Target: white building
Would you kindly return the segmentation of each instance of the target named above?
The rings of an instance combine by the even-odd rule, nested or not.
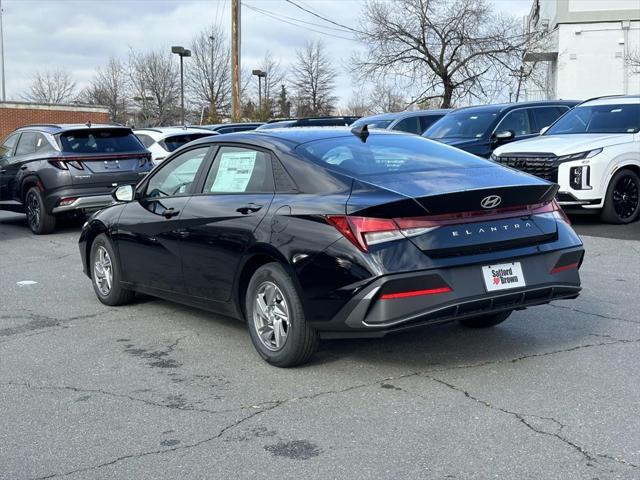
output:
[[[579,100],[603,95],[640,93],[640,72],[624,60],[631,56],[640,56],[640,0],[533,0],[532,10],[526,20],[530,31],[543,32],[544,38],[526,53],[524,60],[530,66],[535,65],[536,74],[524,84],[526,99],[574,99]]]

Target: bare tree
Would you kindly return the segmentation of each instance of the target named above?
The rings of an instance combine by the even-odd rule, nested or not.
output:
[[[139,108],[139,119],[143,126],[157,126],[175,123],[179,117],[180,84],[178,67],[168,50],[163,50],[141,53],[131,50],[129,57],[128,66],[133,103]]]
[[[267,74],[262,89],[262,112],[260,112],[261,119],[265,120],[273,116],[278,97],[281,92],[281,86],[284,82],[285,76],[285,70],[282,68],[280,60],[275,58],[271,52],[267,51],[264,56],[258,68]]]
[[[57,104],[71,101],[75,95],[76,84],[69,72],[63,69],[57,69],[55,70],[40,72],[36,72],[34,76],[28,93],[22,96],[25,100],[38,103],[44,103]]]
[[[402,91],[395,85],[385,81],[378,81],[375,85],[371,93],[371,108],[373,112],[378,113],[396,112],[404,110],[410,103],[402,93]]]
[[[296,90],[297,112],[298,116],[321,115],[330,115],[338,98],[333,95],[336,72],[333,68],[330,60],[324,50],[324,44],[320,41],[306,43],[305,47],[296,51],[296,63],[292,66],[293,84]]]
[[[640,50],[630,51],[625,57],[624,60],[627,66],[629,67],[632,74],[640,74]]]
[[[192,56],[185,70],[187,88],[189,93],[191,102],[198,104],[201,109],[204,104],[208,107],[208,116],[207,123],[218,123],[220,118],[229,114],[231,99],[230,50],[227,42],[225,33],[213,25],[203,30],[193,38],[191,44]]]
[[[444,108],[451,107],[458,99],[470,96],[485,97],[484,87],[514,58],[521,59],[523,50],[530,39],[523,32],[516,19],[495,14],[486,0],[397,0],[391,3],[380,0],[371,0],[366,4],[359,37],[366,47],[366,54],[354,57],[353,69],[360,70],[362,76],[372,78],[393,75],[397,76],[416,88],[414,103],[421,103],[437,97]]]
[[[83,90],[78,98],[83,103],[107,106],[109,110],[109,115],[112,121],[124,124],[127,122],[128,76],[124,65],[119,59],[112,57],[104,68],[99,68],[94,75],[88,87]]]
[[[347,104],[345,113],[346,115],[361,116],[366,116],[372,114],[372,105],[370,92],[361,86],[360,88],[354,88],[350,99]]]

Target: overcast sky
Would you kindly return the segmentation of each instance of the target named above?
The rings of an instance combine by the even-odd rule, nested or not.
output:
[[[230,0],[1,0],[3,12],[7,99],[20,99],[21,94],[27,90],[32,76],[36,70],[44,71],[63,67],[71,71],[79,87],[86,85],[96,68],[104,64],[111,55],[125,58],[130,47],[139,50],[163,48],[169,50],[171,45],[188,45],[192,36],[208,25],[217,24],[230,31]],[[344,64],[354,50],[361,46],[347,33],[331,29],[337,28],[299,9],[283,0],[242,0],[242,66],[247,69],[255,68],[268,49],[286,65],[295,59],[295,49],[304,45],[305,41],[319,38],[324,41],[340,75],[337,90],[342,105],[347,103],[352,91],[350,79],[344,72]],[[295,0],[300,4],[342,24],[357,27],[363,0]],[[497,10],[522,17],[528,13],[532,0],[491,0]],[[284,22],[295,19],[310,23],[304,28]],[[252,6],[270,12],[281,20],[250,10]]]

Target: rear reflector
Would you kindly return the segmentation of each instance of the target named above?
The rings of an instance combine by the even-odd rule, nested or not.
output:
[[[379,298],[383,300],[392,299],[406,298],[418,296],[438,294],[451,292],[452,290],[450,287],[446,286],[442,287],[430,289],[417,290],[384,294]]]
[[[77,198],[75,197],[67,197],[69,198],[64,198],[59,202],[59,206],[66,206],[71,204],[77,200]]]
[[[561,266],[557,266],[551,270],[550,274],[555,274],[560,272],[578,267],[578,263],[576,262],[577,263],[573,263]]]

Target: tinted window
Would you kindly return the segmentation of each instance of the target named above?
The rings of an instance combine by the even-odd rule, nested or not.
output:
[[[5,141],[0,148],[0,157],[12,157],[12,152],[17,140],[18,140],[19,134],[16,133],[9,136]]]
[[[16,149],[16,155],[23,155],[33,153],[35,153],[35,146],[36,132],[24,132],[21,136]]]
[[[147,186],[146,191],[148,197],[155,197],[178,196],[188,194],[190,187],[194,181],[197,173],[210,147],[201,147],[180,154],[167,163],[162,165],[159,170],[150,180]]]
[[[420,133],[424,132],[432,125],[438,120],[444,116],[445,115],[424,115],[419,117],[420,121]]]
[[[185,134],[175,135],[165,138],[162,142],[163,146],[167,151],[172,152],[184,145],[194,140],[208,136],[212,134],[202,133],[193,133],[191,134]]]
[[[352,126],[353,127],[361,126],[366,124],[370,128],[386,129],[395,119],[368,119],[370,120],[364,119],[360,119],[353,123]]]
[[[273,129],[280,128],[289,127],[296,123],[295,119],[288,121],[280,121],[266,124],[262,125],[256,129],[262,130],[265,129]]]
[[[146,148],[150,147],[155,141],[153,138],[148,135],[137,133],[136,134],[137,137]]]
[[[94,154],[103,154],[125,152],[140,151],[145,149],[136,136],[131,131],[124,129],[87,129],[64,133],[60,136],[63,151],[71,153]]]
[[[394,130],[402,131],[410,133],[419,134],[424,130],[421,129],[419,117],[415,116],[413,117],[408,117],[401,120],[393,127],[393,131]]]
[[[531,111],[535,120],[536,128],[536,134],[543,128],[549,126],[555,122],[557,118],[558,118],[568,110],[568,108],[562,107],[544,107],[540,108],[535,108],[531,109]]]
[[[229,147],[222,147],[218,152],[204,185],[203,193],[269,193],[274,191],[273,178],[270,155],[263,152],[243,148]]]
[[[462,111],[461,112],[448,114],[432,125],[424,134],[425,137],[437,139],[446,138],[456,138],[471,139],[483,137],[493,123],[497,116],[497,112],[479,112],[475,113]]]
[[[623,104],[619,105],[607,105],[587,106],[577,107],[571,110],[554,124],[545,134],[569,134],[592,133],[636,133],[640,131],[640,104]]]
[[[529,121],[529,117],[527,109],[518,109],[510,112],[502,119],[494,132],[512,131],[515,137],[531,134],[531,126]]]
[[[312,161],[327,167],[336,167],[340,170],[361,175],[400,172],[434,170],[445,168],[470,168],[488,166],[487,162],[465,152],[417,136],[383,135],[369,135],[365,143],[355,136],[327,139],[314,141],[298,146],[296,150]]]

